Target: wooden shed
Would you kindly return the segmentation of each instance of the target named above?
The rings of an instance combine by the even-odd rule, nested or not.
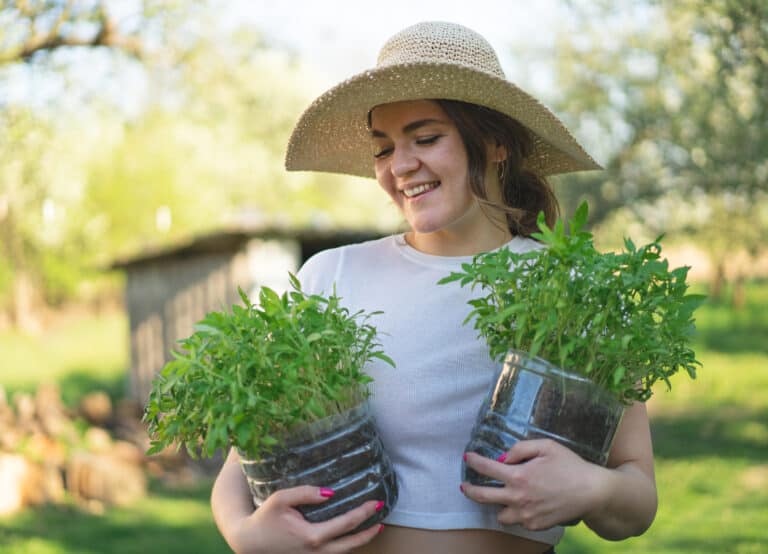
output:
[[[170,351],[177,346],[177,340],[193,333],[193,324],[210,311],[225,308],[239,302],[238,287],[249,292],[262,284],[278,290],[288,289],[288,271],[295,272],[306,259],[320,250],[381,237],[381,233],[370,231],[334,231],[262,229],[243,231],[222,231],[198,237],[170,248],[145,252],[139,255],[116,261],[111,268],[125,270],[127,279],[125,299],[130,331],[130,359],[129,395],[143,404],[148,398],[153,377],[171,357]]]

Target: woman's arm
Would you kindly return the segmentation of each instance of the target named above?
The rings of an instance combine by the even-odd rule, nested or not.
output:
[[[309,523],[295,507],[304,504],[318,504],[327,500],[327,490],[311,486],[302,486],[279,490],[273,494],[255,511],[248,485],[240,466],[237,452],[232,449],[214,484],[211,497],[211,504],[215,522],[230,547],[238,554],[295,554],[305,552],[325,554],[341,554],[349,552],[369,542],[376,536],[383,526],[374,525],[367,529],[351,535],[346,535],[373,515],[380,504],[372,500],[344,514],[320,523]]]
[[[607,466],[612,469],[603,470],[604,476],[594,509],[584,515],[584,522],[601,537],[611,540],[619,540],[632,536],[640,535],[649,528],[655,516],[657,507],[657,495],[654,471],[652,444],[647,413],[645,404],[637,402],[626,409],[612,446]]]
[[[235,450],[231,449],[225,463],[215,481],[211,495],[211,506],[215,522],[223,536],[233,550],[237,550],[230,538],[234,535],[232,527],[254,513],[254,506],[249,488],[243,472],[239,464],[239,459]]]
[[[468,497],[479,502],[501,504],[498,518],[501,523],[520,524],[531,530],[545,529],[563,522],[580,518],[601,537],[611,540],[619,540],[642,533],[649,527],[655,516],[657,501],[653,464],[653,455],[647,414],[644,404],[636,403],[626,409],[612,446],[607,469],[588,462],[565,447],[549,439],[520,441],[511,448],[503,462],[491,460],[473,453],[467,453],[467,464],[479,472],[506,483],[503,488],[483,487],[463,483],[462,488]]]

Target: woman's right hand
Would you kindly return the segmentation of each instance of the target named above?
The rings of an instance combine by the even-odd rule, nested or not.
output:
[[[229,523],[228,541],[237,554],[289,554],[310,553],[337,554],[350,552],[372,540],[384,526],[376,524],[367,529],[351,535],[341,536],[353,530],[374,514],[380,502],[370,501],[344,514],[320,523],[309,523],[295,507],[304,504],[320,504],[328,499],[321,494],[321,488],[310,486],[301,486],[281,490],[274,493],[257,509],[251,514]]]

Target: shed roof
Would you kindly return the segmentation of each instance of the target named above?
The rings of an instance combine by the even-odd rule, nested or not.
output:
[[[209,253],[234,252],[238,250],[248,241],[255,238],[268,239],[291,239],[299,241],[303,251],[313,253],[326,248],[383,237],[386,233],[370,229],[326,229],[265,227],[252,229],[220,230],[195,236],[170,245],[151,247],[127,256],[118,258],[109,265],[109,269],[126,269],[162,260],[183,259]]]

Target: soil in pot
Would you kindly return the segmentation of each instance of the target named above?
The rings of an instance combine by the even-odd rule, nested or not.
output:
[[[496,459],[519,440],[550,438],[568,447],[588,461],[605,466],[614,436],[623,414],[624,406],[615,398],[583,377],[560,369],[540,358],[531,358],[526,353],[510,350],[499,375],[480,409],[466,450]],[[464,480],[477,485],[502,487],[501,482],[480,474],[463,464],[462,475]]]
[[[254,460],[241,452],[241,464],[257,507],[276,490],[304,485],[332,488],[336,493],[322,504],[298,506],[299,510],[309,522],[320,522],[342,514],[370,500],[384,500],[384,507],[352,532],[357,532],[381,521],[389,514],[397,499],[398,491],[396,474],[379,438],[374,420],[366,403],[350,410],[313,423],[293,434],[267,456]]]

